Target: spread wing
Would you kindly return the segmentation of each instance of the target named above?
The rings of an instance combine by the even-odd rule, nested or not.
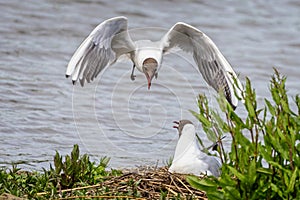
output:
[[[107,20],[98,25],[82,43],[76,51],[69,62],[66,72],[66,77],[72,76],[73,85],[79,79],[82,86],[84,85],[85,80],[88,82],[93,81],[101,71],[107,66],[115,62],[118,58],[120,56],[124,54],[131,54],[134,49],[134,44],[129,35],[127,27],[127,18],[123,17],[116,17]]]
[[[203,77],[208,84],[214,88],[217,92],[222,91],[230,104],[235,108],[238,103],[238,99],[235,95],[233,86],[236,79],[238,87],[242,89],[242,86],[235,73],[233,69],[214,43],[209,37],[199,30],[185,23],[179,22],[174,25],[167,33],[162,39],[161,44],[162,42],[164,52],[168,51],[174,47],[178,47],[187,52],[191,53]],[[241,96],[238,89],[237,94],[240,98]]]

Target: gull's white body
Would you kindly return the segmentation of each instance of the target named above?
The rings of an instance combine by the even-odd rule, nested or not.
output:
[[[177,144],[172,164],[169,169],[169,172],[174,173],[189,174],[193,174],[198,176],[202,174],[212,175],[217,177],[220,176],[220,169],[221,165],[217,157],[209,156],[200,150],[195,133],[195,128],[193,124],[187,124],[183,127],[182,132]]]
[[[162,52],[162,48],[160,47],[160,43],[156,42],[153,42],[149,40],[139,40],[141,41],[137,41],[134,43],[136,48],[134,54],[133,62],[136,64],[137,69],[141,72],[143,72],[142,68],[143,66],[143,61],[148,58],[150,57],[155,59],[160,65],[162,61],[162,56],[163,56]]]
[[[98,25],[83,42],[73,55],[68,65],[66,72],[67,77],[71,76],[74,84],[78,79],[83,87],[85,81],[90,82],[106,67],[116,62],[120,56],[125,55],[130,59],[140,72],[146,73],[143,70],[143,63],[148,58],[153,58],[160,67],[162,61],[163,55],[174,47],[178,47],[184,51],[192,54],[195,62],[205,81],[218,92],[222,91],[229,102],[233,107],[237,107],[238,101],[234,93],[234,80],[235,78],[240,89],[242,88],[241,84],[231,66],[210,38],[196,28],[181,22],[176,23],[159,41],[139,40],[141,41],[132,41],[128,31],[127,22],[127,18],[123,17],[116,17],[107,20]],[[238,89],[237,91],[238,96],[241,97]]]

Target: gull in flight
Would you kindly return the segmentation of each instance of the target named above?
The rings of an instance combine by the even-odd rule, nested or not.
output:
[[[136,68],[145,75],[148,82],[148,90],[150,88],[153,77],[157,78],[158,70],[161,65],[164,54],[168,53],[171,49],[176,47],[188,53],[192,54],[195,62],[205,81],[218,92],[222,92],[230,104],[235,108],[238,103],[238,99],[235,95],[234,90],[234,82],[236,81],[239,88],[242,88],[240,82],[231,66],[211,39],[205,34],[196,28],[183,22],[178,22],[158,41],[143,40],[133,41],[129,35],[126,17],[121,16],[109,19],[99,24],[82,43],[75,52],[68,64],[66,74],[67,78],[71,76],[74,85],[78,79],[83,87],[86,80],[88,82],[93,81],[104,68],[113,64],[117,61],[119,57],[125,55],[132,61],[133,65],[131,76],[131,80],[135,80],[134,69]],[[241,97],[238,90],[237,95]]]
[[[212,175],[219,178],[221,171],[220,172],[221,164],[218,159],[214,156],[210,156],[206,154],[200,149],[199,144],[196,137],[195,128],[191,121],[187,120],[180,120],[179,122],[173,121],[178,125],[173,128],[177,128],[179,133],[179,140],[178,140],[172,164],[169,169],[169,172],[174,173],[189,174],[193,174],[198,176],[202,174]]]

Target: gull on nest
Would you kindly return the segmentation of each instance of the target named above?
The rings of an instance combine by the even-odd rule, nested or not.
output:
[[[173,122],[177,124],[174,128],[177,128],[179,133],[179,140],[178,140],[172,164],[169,169],[169,172],[173,173],[190,174],[196,175],[198,176],[202,174],[212,175],[219,178],[221,171],[220,172],[221,164],[218,158],[214,156],[210,156],[205,153],[200,149],[199,144],[196,137],[195,128],[191,121],[187,120],[181,120],[178,122]]]

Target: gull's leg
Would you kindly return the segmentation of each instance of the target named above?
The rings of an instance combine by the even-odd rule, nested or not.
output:
[[[131,76],[130,77],[132,81],[134,81],[136,76],[137,75],[134,75],[135,64],[134,63],[132,70]]]
[[[155,76],[155,79],[159,78],[158,77],[158,72],[156,72],[154,76]]]

